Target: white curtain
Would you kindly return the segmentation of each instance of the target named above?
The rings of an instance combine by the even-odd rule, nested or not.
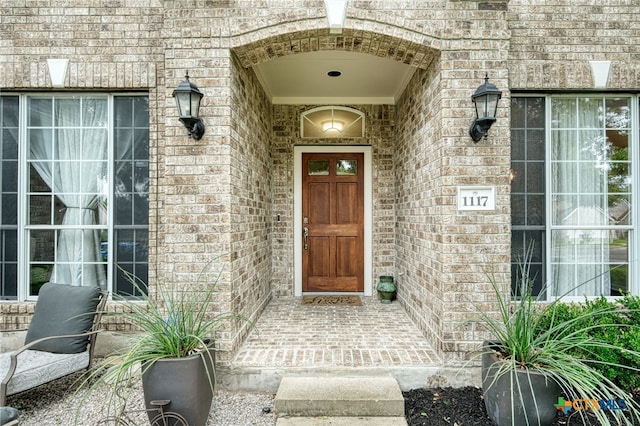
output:
[[[89,286],[97,286],[106,289],[106,278],[104,266],[101,262],[100,247],[100,231],[96,229],[81,229],[87,225],[97,225],[95,212],[101,197],[105,191],[107,175],[107,100],[102,98],[57,99],[54,120],[54,136],[53,143],[46,137],[33,137],[30,141],[31,163],[45,182],[65,205],[65,211],[62,226],[72,226],[76,229],[60,229],[56,250],[56,261],[51,278],[53,282]]]
[[[609,252],[609,232],[601,227],[608,225],[607,166],[609,147],[604,128],[605,105],[602,98],[573,98],[569,99],[554,99],[552,106],[552,224],[552,285],[556,296],[610,295]]]

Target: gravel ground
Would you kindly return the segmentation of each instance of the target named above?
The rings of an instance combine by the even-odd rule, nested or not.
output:
[[[97,387],[89,395],[75,394],[76,382],[80,375],[74,375],[8,398],[7,404],[20,410],[19,426],[69,426],[73,425],[86,426],[94,425],[105,416],[106,401],[109,394],[105,387]],[[276,417],[273,413],[273,405],[274,395],[257,393],[234,393],[222,391],[216,391],[206,426],[271,426],[276,424]],[[135,384],[127,401],[127,410],[138,410],[144,408],[141,384]],[[144,412],[131,413],[132,426],[145,425],[149,424]],[[270,413],[262,412],[266,407]]]

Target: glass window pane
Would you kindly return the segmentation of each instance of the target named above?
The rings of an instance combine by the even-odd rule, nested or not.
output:
[[[511,97],[511,128],[524,128],[526,120],[526,106],[527,98]]]
[[[512,194],[511,199],[511,220],[513,226],[522,225],[526,225],[526,198],[524,195],[520,195]]]
[[[29,224],[50,225],[52,224],[52,197],[48,195],[41,196],[33,195],[30,196],[28,201],[29,215]]]
[[[577,191],[578,165],[574,162],[554,162],[552,165],[551,179],[552,189],[554,193],[574,193]]]
[[[310,160],[308,164],[308,175],[329,175],[329,160]]]
[[[78,99],[60,98],[55,101],[55,120],[54,125],[57,127],[79,127],[81,124],[81,103]]]
[[[1,153],[3,159],[8,160],[17,160],[18,156],[18,128],[5,128],[0,130],[0,134],[2,150]]]
[[[16,229],[4,229],[0,228],[0,300],[15,300],[17,297],[17,233]],[[3,205],[2,216],[6,216]]]
[[[100,97],[98,98],[84,98],[82,101],[82,126],[88,128],[92,127],[97,128],[105,128],[107,125],[107,97]]]
[[[132,180],[133,181],[132,175],[133,173],[132,169],[132,165],[130,161],[120,161],[116,163],[116,183],[115,190],[116,194],[123,194],[132,192],[133,188]]]
[[[629,131],[625,130],[617,130],[607,129],[606,132],[606,137],[608,148],[613,150],[626,149],[629,145]]]
[[[551,103],[551,128],[575,128],[577,124],[577,120],[576,113],[577,109],[576,104],[576,100],[572,98],[552,98]]]
[[[512,162],[511,165],[512,174],[511,189],[511,193],[524,193],[526,189],[526,182],[527,178],[526,171],[526,163],[521,161],[516,162]]]
[[[338,160],[336,164],[336,175],[357,175],[357,160]]]
[[[55,257],[56,233],[54,230],[33,230],[29,232],[29,248],[31,255],[31,261],[36,262],[43,262],[47,263],[53,261]]]
[[[133,97],[133,102],[135,114],[134,115],[134,121],[133,125],[137,128],[148,129],[149,125],[149,104],[148,97],[136,96],[138,97]]]
[[[124,194],[120,193],[115,195],[115,219],[117,224],[132,224],[133,220],[133,196],[129,193]]]
[[[545,161],[545,133],[544,129],[539,130],[527,130],[527,160],[534,161],[532,160]]]
[[[523,129],[511,129],[511,159],[514,161],[524,161],[526,158],[526,131]]]
[[[561,296],[612,296],[628,290],[628,267],[629,263],[628,236],[628,231],[624,230],[617,231],[596,229],[582,229],[578,230],[560,230],[552,232],[552,265],[554,289],[554,295]]]
[[[544,226],[546,222],[545,219],[546,216],[545,211],[545,198],[544,193],[540,195],[530,195],[527,197],[528,201],[527,209],[528,211],[527,221],[527,225],[534,226]]]
[[[575,131],[553,131],[551,135],[552,139],[551,154],[551,160],[555,161],[572,159],[576,159],[578,156],[577,150],[576,133]]]
[[[0,127],[5,128],[17,128],[19,121],[19,96],[0,96],[0,108],[1,112],[0,117]]]
[[[575,195],[554,195],[552,198],[552,212],[551,210],[552,218],[552,225],[562,225],[567,224],[567,218],[574,212],[575,212],[578,206],[578,197]]]
[[[51,129],[38,129],[30,128],[27,132],[30,149],[27,155],[29,160],[53,159],[53,134]]]
[[[17,161],[0,161],[1,179],[1,184],[2,192],[17,192],[18,176],[18,166]]]
[[[606,112],[606,127],[614,129],[629,129],[631,126],[631,108],[630,106],[631,98],[605,98]]]
[[[2,225],[17,225],[17,194],[3,194],[1,203],[2,209]]]
[[[29,112],[28,117],[28,126],[33,127],[51,127],[53,123],[52,116],[53,100],[50,98],[29,98],[28,103],[28,108]]]
[[[583,97],[578,99],[577,126],[581,128],[602,128],[604,125],[604,105],[603,98],[598,97],[594,98]]]
[[[144,129],[136,129],[134,133],[134,139],[133,143],[134,149],[133,148],[134,159],[139,160],[148,160],[149,156],[149,132],[148,127]]]
[[[610,224],[613,225],[631,225],[631,208],[632,204],[630,195],[617,195],[615,196],[609,195],[609,204],[608,209]]]
[[[33,296],[37,296],[41,287],[45,284],[51,280],[53,268],[53,264],[33,264],[30,268],[29,295]]]
[[[607,158],[608,144],[603,131],[601,130],[582,130],[577,133],[577,149],[575,159],[595,161],[601,163],[605,162]]]
[[[543,129],[545,126],[545,98],[541,97],[534,98],[527,98],[527,114],[526,119],[528,129],[537,128]]]
[[[545,189],[544,187],[545,183],[544,175],[545,171],[543,162],[533,162],[531,161],[527,163],[527,172],[526,176],[527,182],[527,193],[544,193]]]
[[[142,195],[135,194],[133,198],[133,211],[134,215],[133,220],[134,224],[143,224],[147,223],[149,214],[149,208],[148,197],[146,194]]]
[[[512,245],[511,257],[512,291],[516,297],[522,294],[523,289],[522,266],[527,262],[530,269],[529,274],[532,295],[544,298],[545,294],[541,293],[544,288],[546,281],[545,277],[544,256],[545,247],[544,240],[544,232],[539,230],[530,230],[528,231],[513,231],[511,243]]]
[[[115,225],[116,245],[114,249],[115,258],[118,266],[114,271],[115,280],[114,292],[126,296],[139,296],[140,294],[119,268],[123,268],[141,280],[145,290],[148,277],[148,241],[149,201],[149,130],[148,97],[118,97],[116,117],[119,113],[121,117],[117,122],[118,127],[115,133],[116,162],[115,167]]]
[[[120,128],[115,131],[115,148],[116,152],[115,154],[117,160],[131,160],[131,152],[133,140],[133,131],[129,128]]]
[[[123,127],[127,128],[133,126],[133,105],[130,97],[114,97],[114,123],[116,128],[120,128]]]

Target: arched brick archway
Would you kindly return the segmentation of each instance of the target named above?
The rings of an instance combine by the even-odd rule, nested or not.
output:
[[[351,29],[345,29],[341,35],[329,34],[326,28],[299,31],[271,36],[265,39],[256,39],[247,43],[247,37],[243,37],[239,42],[245,42],[245,44],[232,47],[242,66],[247,68],[269,60],[300,53],[328,50],[363,53],[400,62],[421,69],[428,69],[439,53],[439,41],[435,39],[422,35],[420,42],[414,41],[410,38],[402,38],[374,32]],[[410,37],[413,33],[406,31],[405,36]],[[253,36],[261,36],[258,31]]]

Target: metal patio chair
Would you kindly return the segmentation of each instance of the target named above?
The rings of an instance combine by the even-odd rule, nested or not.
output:
[[[0,354],[0,407],[5,406],[7,396],[21,392],[91,367],[96,338],[101,317],[107,298],[107,293],[96,287],[84,287],[61,284],[47,283],[40,290],[33,317],[28,329],[24,346],[15,351]]]

